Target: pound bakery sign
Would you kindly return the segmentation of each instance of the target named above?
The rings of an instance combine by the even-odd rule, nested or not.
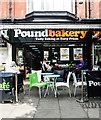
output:
[[[37,30],[33,29],[27,30],[28,29],[21,30],[23,29],[14,29],[14,36],[12,37],[17,38],[21,37],[26,38],[36,38],[33,40],[75,40],[84,39],[86,35],[87,31],[79,31],[81,30],[77,31],[79,30],[73,31],[72,31],[65,29],[57,29],[59,30],[51,29]]]

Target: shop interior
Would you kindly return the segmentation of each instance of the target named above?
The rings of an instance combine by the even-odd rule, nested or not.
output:
[[[101,43],[95,43],[94,48],[94,57],[95,65],[97,65],[101,67]]]
[[[16,61],[17,65],[21,68],[27,68],[27,71],[30,72],[32,71],[30,70],[38,70],[42,69],[43,58],[44,59],[45,59],[49,62],[54,65],[57,64],[62,67],[68,67],[68,64],[79,64],[80,62],[80,58],[83,57],[83,58],[86,63],[86,67],[89,69],[90,69],[88,64],[91,64],[91,57],[90,59],[91,53],[91,46],[89,46],[85,43],[27,43],[25,44],[24,44],[22,48],[17,47],[16,50]],[[89,52],[88,50],[89,48]],[[88,58],[89,56],[89,60]]]

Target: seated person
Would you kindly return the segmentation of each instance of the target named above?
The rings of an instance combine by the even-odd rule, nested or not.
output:
[[[77,65],[75,65],[76,69],[82,69],[84,67],[85,63],[82,57],[80,60],[81,63]]]
[[[83,58],[80,59],[80,64],[77,65],[74,65],[75,66],[75,69],[72,71],[73,73],[77,73],[80,78],[80,73],[78,73],[78,72],[80,72],[81,70],[84,66],[85,65],[85,62],[84,62]],[[77,72],[77,71],[79,71]]]
[[[48,72],[52,72],[53,65],[51,63],[51,66],[49,62],[47,62],[47,66],[46,67]]]

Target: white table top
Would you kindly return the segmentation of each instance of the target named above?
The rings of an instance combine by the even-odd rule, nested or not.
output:
[[[41,73],[41,75],[51,75],[55,73],[53,73]]]
[[[42,77],[60,77],[60,75],[56,75],[54,74],[52,75],[47,75]]]

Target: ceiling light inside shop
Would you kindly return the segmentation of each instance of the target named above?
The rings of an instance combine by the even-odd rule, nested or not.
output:
[[[35,45],[31,45],[28,47],[37,47]]]
[[[33,48],[31,49],[37,50],[39,48]]]
[[[36,51],[40,51],[38,50],[33,50]]]

